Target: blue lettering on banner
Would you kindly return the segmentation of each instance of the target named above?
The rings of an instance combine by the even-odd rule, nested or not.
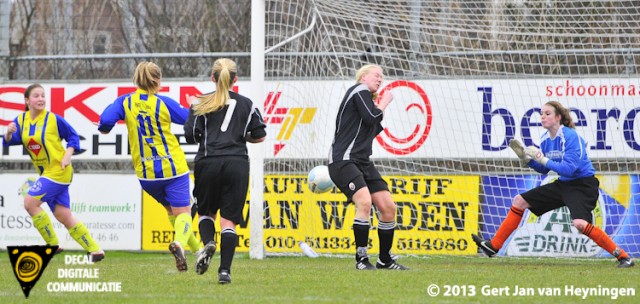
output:
[[[512,113],[506,108],[493,108],[493,87],[478,87],[478,91],[482,92],[483,107],[482,118],[482,149],[485,151],[501,151],[508,148],[508,144],[510,140],[515,138],[516,130],[516,119]],[[625,142],[632,150],[640,151],[640,143],[636,137],[634,130],[636,119],[640,111],[640,107],[631,109],[625,116],[616,106],[610,109],[591,109],[590,112],[595,114],[595,130],[596,140],[594,144],[589,147],[592,150],[611,150],[612,146],[607,144],[607,120],[612,119],[619,123],[622,118],[622,129]],[[519,125],[523,142],[525,146],[536,145],[531,137],[530,127],[541,127],[539,120],[532,122],[532,117],[535,112],[540,116],[541,110],[538,106],[526,111],[520,121]],[[504,121],[505,133],[505,137],[498,146],[491,145],[492,140],[493,128],[492,119],[496,116],[500,117]],[[569,110],[575,114],[574,123],[576,127],[586,127],[588,123],[587,117],[581,109],[573,108]]]

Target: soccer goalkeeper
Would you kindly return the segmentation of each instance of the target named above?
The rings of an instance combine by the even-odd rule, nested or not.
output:
[[[505,241],[518,226],[522,218],[525,209],[529,209],[533,214],[539,216],[551,210],[565,206],[569,209],[572,219],[572,223],[577,229],[615,257],[618,261],[618,267],[625,268],[634,266],[634,261],[623,249],[619,248],[605,232],[592,224],[592,211],[595,207],[599,194],[599,180],[594,176],[595,170],[586,153],[586,142],[576,132],[569,110],[556,101],[550,101],[542,106],[541,117],[541,124],[547,131],[542,135],[540,149],[533,146],[523,147],[518,141],[512,141],[510,145],[522,162],[526,162],[529,167],[542,174],[546,174],[550,171],[554,171],[560,176],[557,180],[551,183],[534,188],[515,197],[510,210],[492,240],[484,240],[476,235],[472,236],[477,245],[490,257],[494,256],[502,247]]]

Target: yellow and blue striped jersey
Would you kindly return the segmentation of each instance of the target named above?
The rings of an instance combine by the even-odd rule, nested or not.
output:
[[[67,147],[73,147],[76,154],[83,151],[79,145],[79,137],[75,130],[61,117],[53,113],[46,111],[42,111],[35,119],[31,119],[30,111],[28,111],[16,117],[13,121],[17,127],[17,132],[14,134],[9,142],[2,142],[5,146],[22,144],[26,148],[39,175],[61,184],[70,184],[73,176],[73,169],[71,165],[67,166],[62,170],[61,162],[66,152],[66,148],[62,144],[61,140],[64,139],[67,143]]]
[[[98,129],[107,134],[119,120],[125,120],[128,132],[128,139],[133,162],[138,178],[146,180],[167,179],[189,173],[184,151],[181,149],[177,137],[171,133],[171,122],[183,125],[188,115],[188,109],[182,107],[174,100],[166,96],[151,94],[144,90],[138,88],[134,93],[122,95],[106,108],[101,115]]]

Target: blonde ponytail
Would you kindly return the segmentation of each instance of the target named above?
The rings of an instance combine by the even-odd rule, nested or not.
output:
[[[229,91],[235,79],[237,72],[237,68],[236,64],[232,59],[222,58],[215,61],[212,70],[213,77],[216,81],[216,91],[212,94],[198,97],[200,103],[193,105],[194,113],[197,115],[201,115],[212,112],[215,112],[223,108],[230,97]]]

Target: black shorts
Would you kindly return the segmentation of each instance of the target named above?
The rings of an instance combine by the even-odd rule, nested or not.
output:
[[[551,183],[537,187],[521,194],[530,206],[529,210],[536,215],[539,216],[551,210],[567,206],[570,212],[572,219],[582,219],[592,224],[592,212],[596,205],[599,195],[599,180],[592,176],[569,181],[563,181],[557,180]]]
[[[246,158],[231,156],[205,157],[196,162],[194,168],[195,185],[193,194],[196,199],[198,211],[198,215],[214,215],[220,210],[220,216],[237,224],[243,223],[243,211],[246,201],[247,193],[249,182],[249,162]]]
[[[359,162],[348,160],[343,161],[339,161],[329,164],[328,167],[330,176],[335,185],[346,195],[348,201],[352,201],[352,197],[360,188],[368,187],[370,193],[375,193],[381,191],[389,191],[387,183],[382,178],[380,174],[372,162]]]

